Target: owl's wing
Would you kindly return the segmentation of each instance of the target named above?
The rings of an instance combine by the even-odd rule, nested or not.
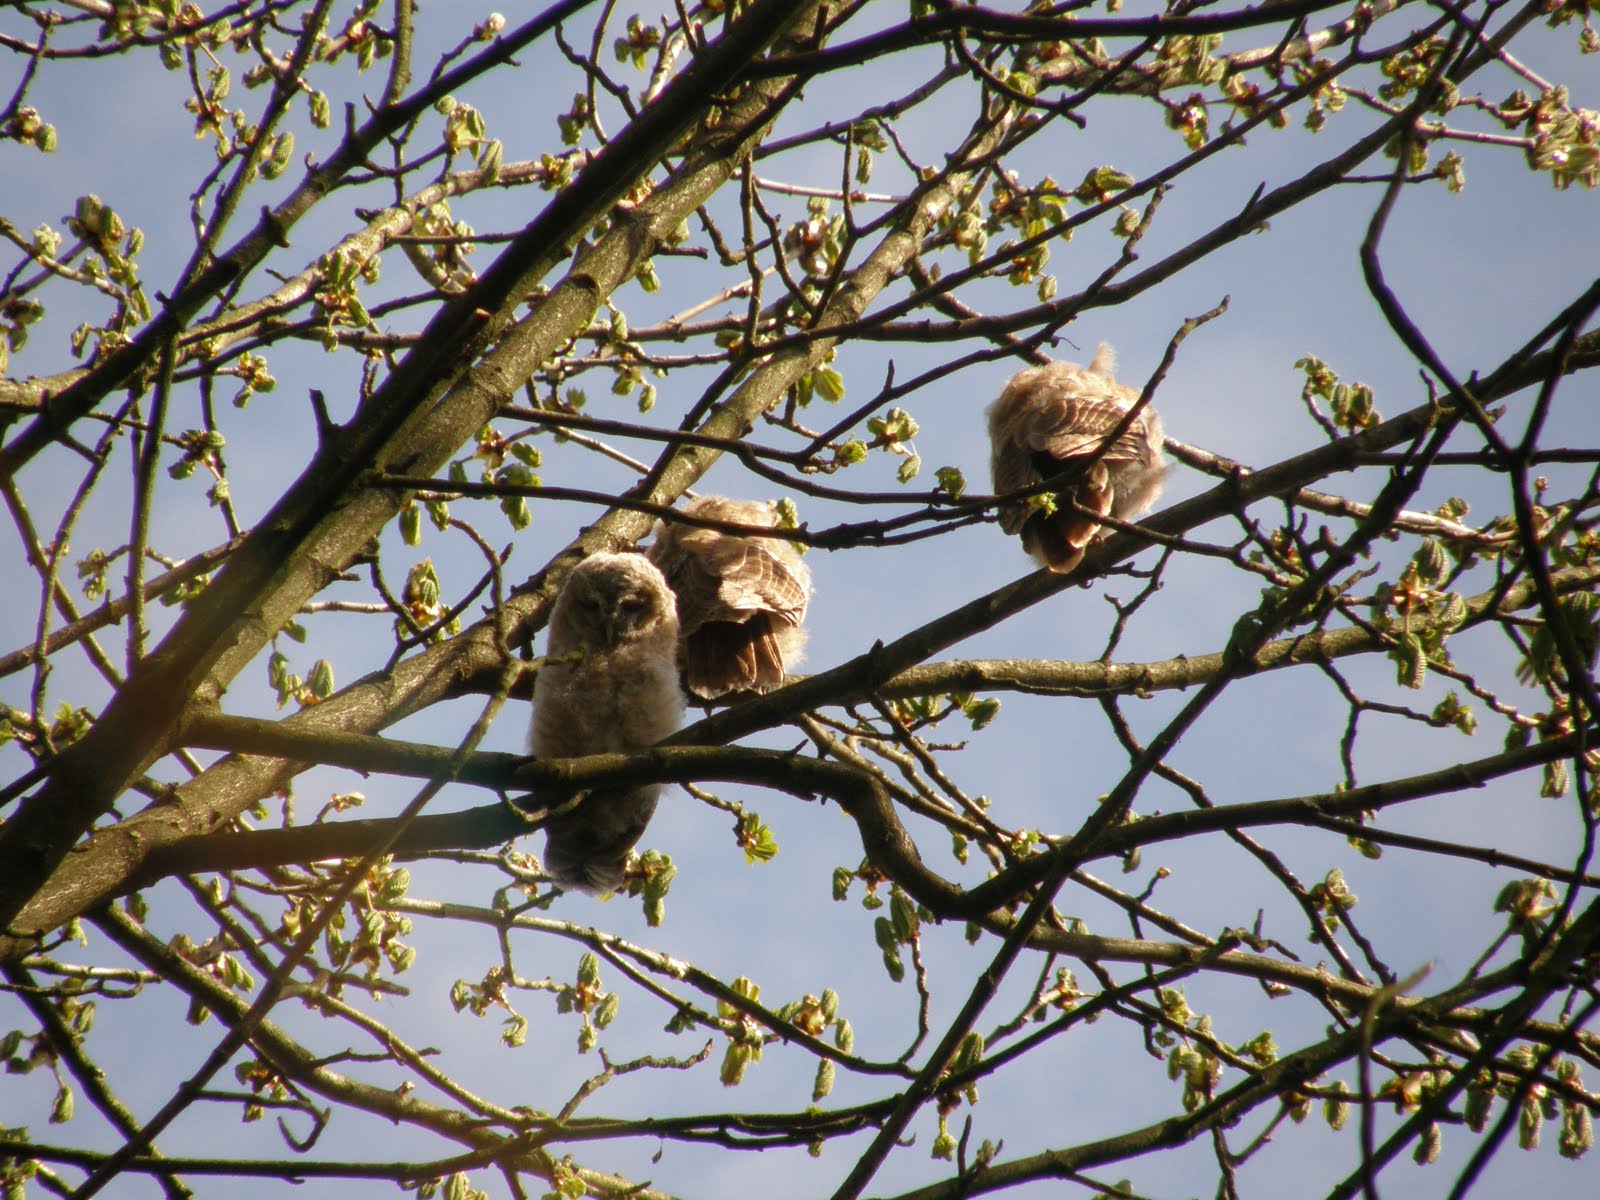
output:
[[[1152,496],[1160,477],[1159,419],[1148,407],[1128,421],[1128,412],[1137,395],[1099,370],[1086,371],[1070,364],[1055,364],[1018,373],[1009,383],[991,411],[992,461],[995,492],[1003,494],[1036,484],[1080,462],[1095,460],[1071,492],[1071,498],[1095,516],[1127,511],[1130,506],[1119,500],[1119,493],[1137,480],[1140,500]],[[1006,532],[1021,535],[1026,550],[1050,569],[1062,574],[1072,570],[1102,526],[1092,516],[1066,505],[1049,515],[1026,503],[1002,506],[999,523]]]
[[[809,597],[809,573],[787,543],[772,539],[726,534],[713,530],[680,526],[659,531],[650,556],[660,565],[677,597],[686,688],[706,700],[739,690],[767,691],[781,685],[786,670],[797,663],[804,636],[802,625]],[[757,516],[732,510],[715,514],[746,523],[770,524],[770,510],[761,505]]]
[[[740,690],[769,691],[781,685],[787,669],[797,663],[803,636],[801,627],[808,600],[807,581],[764,544],[766,539],[720,536],[715,541],[703,544],[685,571],[685,590],[680,593],[680,619],[684,628],[683,665],[688,690],[707,700]]]
[[[708,619],[737,618],[742,612],[770,612],[794,624],[803,619],[808,600],[807,585],[764,539],[722,537],[700,558],[699,567],[715,590],[715,599],[707,604]]]
[[[1148,458],[1150,438],[1145,409],[1113,441],[1107,442],[1127,417],[1128,407],[1110,398],[1086,398],[1056,393],[1042,395],[1036,402],[1027,404],[1018,412],[1011,431],[1011,439],[1031,456],[1044,455],[1060,464],[1054,469],[1060,470],[1074,459],[1092,457],[1106,446],[1101,462],[1137,462]]]

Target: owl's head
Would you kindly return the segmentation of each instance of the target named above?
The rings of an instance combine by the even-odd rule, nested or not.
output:
[[[595,553],[574,568],[564,585],[551,617],[552,649],[569,650],[583,644],[596,648],[616,646],[650,637],[677,638],[676,600],[660,571],[639,553]]]

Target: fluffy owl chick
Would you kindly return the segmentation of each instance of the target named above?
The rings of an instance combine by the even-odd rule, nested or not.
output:
[[[743,536],[658,519],[647,557],[660,568],[677,598],[685,687],[697,697],[710,700],[740,689],[765,692],[780,686],[787,671],[798,665],[806,635],[802,624],[811,591],[810,572],[788,540]],[[770,502],[734,500],[716,496],[700,496],[683,505],[682,512],[698,518],[753,526],[776,527],[780,518]]]
[[[639,553],[595,553],[572,570],[556,601],[551,615],[548,657],[535,679],[530,750],[540,758],[634,751],[654,744],[678,728],[684,708],[677,672],[678,625],[673,596],[660,572]],[[662,785],[589,791],[579,806],[547,823],[546,869],[559,884],[593,893],[613,891],[622,885],[627,856],[643,834],[655,808]]]
[[[1107,442],[1139,398],[1139,390],[1116,382],[1112,348],[1102,342],[1088,367],[1059,361],[1027,369],[1013,376],[987,411],[992,450],[991,467],[995,493],[1004,494],[1036,484],[1075,465],[1093,463],[1069,494],[1091,512],[1128,520],[1151,508],[1160,493],[1166,472],[1160,416],[1147,405],[1115,441]],[[998,522],[1007,534],[1020,534],[1024,549],[1042,565],[1061,575],[1072,571],[1103,528],[1097,521],[1063,503],[1050,515],[1026,502],[1002,505]]]

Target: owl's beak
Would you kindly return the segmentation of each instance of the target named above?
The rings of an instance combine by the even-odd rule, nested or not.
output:
[[[601,616],[601,627],[605,645],[610,646],[615,644],[616,639],[615,616],[614,612],[607,610]]]

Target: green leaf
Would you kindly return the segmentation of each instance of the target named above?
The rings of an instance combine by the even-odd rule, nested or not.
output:
[[[720,1080],[724,1087],[736,1086],[742,1082],[745,1071],[753,1058],[752,1048],[741,1042],[730,1042],[725,1052],[720,1071]]]
[[[320,699],[325,699],[334,692],[334,674],[332,666],[326,659],[319,658],[313,665],[307,679],[307,684],[313,695]]]
[[[993,698],[986,698],[973,701],[963,707],[963,713],[969,720],[974,731],[981,730],[991,723],[1000,712],[1002,702]]]
[[[758,814],[746,812],[741,818],[738,839],[743,850],[746,862],[751,865],[771,861],[778,854],[778,845],[770,827],[763,823]]]
[[[580,959],[577,977],[577,982],[581,985],[592,987],[598,985],[600,977],[598,959],[592,952],[585,952]]]
[[[1563,1119],[1558,1148],[1560,1156],[1571,1159],[1581,1158],[1592,1147],[1594,1140],[1593,1121],[1589,1108],[1583,1102],[1569,1103],[1563,1105]]]
[[[968,1033],[962,1040],[952,1064],[952,1071],[962,1073],[975,1069],[982,1061],[985,1043],[982,1034],[975,1031]]]
[[[891,921],[895,938],[902,943],[910,943],[918,937],[920,924],[914,903],[900,888],[894,888],[891,894],[890,907]]]
[[[514,530],[519,532],[528,528],[531,524],[531,513],[525,497],[519,496],[507,496],[501,498],[500,503],[501,510],[508,520]]]
[[[409,546],[420,545],[422,513],[420,506],[414,502],[410,502],[401,511],[399,515],[400,530],[403,542]]]
[[[819,1102],[831,1093],[835,1077],[835,1065],[831,1059],[821,1059],[818,1064],[813,1088],[812,1097],[813,1102]]]
[[[839,867],[834,869],[832,880],[832,896],[835,901],[844,901],[847,897],[851,883],[854,878],[854,873],[847,868]]]
[[[874,937],[881,951],[885,968],[891,979],[897,983],[903,981],[905,974],[905,967],[899,951],[893,924],[888,918],[879,915],[874,922]]]
[[[845,386],[842,375],[831,367],[820,366],[812,372],[814,390],[824,399],[831,402],[837,402],[843,399],[845,394]]]

